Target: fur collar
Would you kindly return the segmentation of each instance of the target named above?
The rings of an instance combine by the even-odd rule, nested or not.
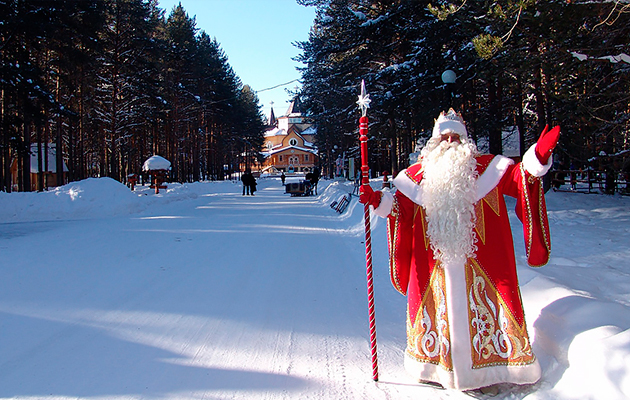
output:
[[[477,171],[479,175],[477,181],[477,188],[476,201],[480,200],[494,188],[497,186],[510,165],[515,161],[500,155],[495,156],[491,155],[484,155],[477,157]],[[422,206],[423,204],[422,187],[420,184],[422,177],[421,167],[420,163],[416,163],[405,170],[401,171],[393,181],[395,187],[415,203]]]

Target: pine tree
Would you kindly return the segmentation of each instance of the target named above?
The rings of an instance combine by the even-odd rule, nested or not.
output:
[[[438,1],[433,3],[401,0],[366,2],[302,1],[318,8],[318,16],[308,41],[300,44],[305,101],[320,131],[320,148],[325,149],[344,141],[328,131],[351,130],[347,111],[353,99],[345,90],[350,82],[366,79],[372,100],[370,142],[377,159],[371,160],[371,168],[383,168],[381,160],[391,155],[392,170],[405,165],[409,148],[417,139],[427,136],[437,113],[447,105],[449,88],[441,82],[440,75],[446,68],[456,71],[457,81],[452,88],[454,106],[463,112],[472,139],[488,138],[489,152],[502,153],[502,131],[516,126],[520,132],[521,152],[534,142],[545,125],[560,123],[564,126],[559,153],[564,157],[593,157],[592,148],[606,148],[606,154],[626,148],[628,132],[627,62],[607,62],[609,55],[628,54],[627,16],[615,2],[515,1],[473,2]],[[575,57],[576,52],[590,58],[582,62]],[[577,133],[584,139],[572,140]]]
[[[197,90],[203,100],[202,104],[201,127],[204,145],[204,156],[200,161],[204,166],[205,175],[213,179],[224,179],[224,170],[223,166],[230,161],[226,157],[228,153],[228,127],[231,122],[232,105],[234,104],[239,85],[238,79],[228,63],[227,58],[216,39],[211,39],[204,31],[198,36],[199,77]]]
[[[101,157],[100,166],[102,176],[110,176],[121,181],[130,171],[130,157],[136,137],[144,126],[144,110],[149,107],[148,93],[144,91],[152,70],[150,62],[151,34],[154,28],[151,24],[150,9],[143,0],[116,0],[108,3],[107,22],[99,40],[103,48],[99,58],[99,67],[97,75],[98,82],[96,93],[94,116],[99,123],[99,133]]]
[[[246,169],[250,168],[256,164],[260,165],[263,161],[260,151],[264,141],[263,133],[265,129],[265,124],[258,98],[255,92],[248,85],[244,85],[238,98],[238,105],[237,110],[239,116],[236,134],[235,136],[240,143],[236,146],[241,154],[245,154],[245,163]]]

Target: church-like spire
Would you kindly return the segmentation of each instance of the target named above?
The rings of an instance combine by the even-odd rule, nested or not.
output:
[[[277,125],[277,120],[274,113],[273,106],[273,102],[271,102],[271,108],[270,115],[268,121],[268,125],[269,127],[273,127]]]
[[[286,114],[287,116],[293,114],[302,114],[301,106],[301,102],[300,101],[299,96],[296,95],[290,104]]]

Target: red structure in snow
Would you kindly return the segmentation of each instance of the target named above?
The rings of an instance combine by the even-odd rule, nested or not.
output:
[[[171,167],[171,163],[167,160],[160,156],[154,155],[145,161],[143,167],[143,171],[147,172],[151,177],[151,183],[150,188],[155,189],[155,193],[158,194],[160,189],[165,189],[168,187],[163,184],[167,179],[167,175]]]

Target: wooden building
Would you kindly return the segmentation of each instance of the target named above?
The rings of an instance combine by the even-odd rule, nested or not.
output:
[[[39,170],[38,165],[38,148],[37,144],[31,144],[30,153],[30,171],[31,191],[35,191],[44,190],[50,187],[57,187],[56,152],[56,147],[54,143],[50,143],[47,147],[47,158],[45,153],[42,158],[42,162],[44,178],[44,188],[39,188],[38,174]],[[10,168],[12,184],[12,190],[17,191],[18,189],[18,159],[14,158],[11,164]],[[63,163],[63,178],[62,180],[64,184],[67,183],[67,175],[68,169],[64,161]],[[45,148],[42,144],[42,150]]]
[[[265,158],[262,171],[270,173],[282,172],[289,173],[306,173],[312,171],[319,163],[318,151],[314,143],[315,129],[301,113],[299,100],[297,96],[291,103],[285,115],[276,119],[272,108],[269,123],[269,127],[265,134],[265,141],[262,153]]]

